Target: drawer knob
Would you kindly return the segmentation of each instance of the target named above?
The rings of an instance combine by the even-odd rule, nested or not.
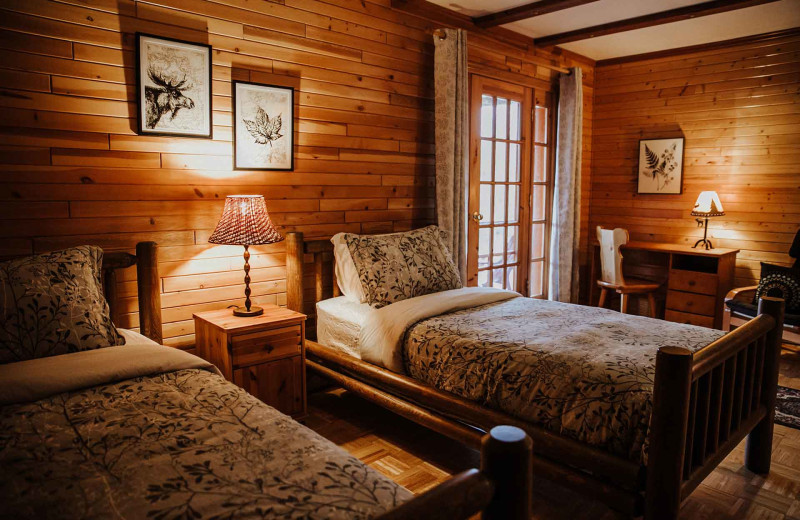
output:
[[[690,280],[688,283],[688,284],[690,287],[695,285],[696,284],[694,280]]]
[[[265,350],[267,353],[271,353],[274,349],[275,348],[271,345],[267,344],[266,346],[265,344]]]

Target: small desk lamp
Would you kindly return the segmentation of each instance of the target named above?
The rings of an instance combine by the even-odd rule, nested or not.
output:
[[[250,293],[251,295],[250,283],[249,246],[280,242],[284,239],[275,228],[269,217],[263,196],[259,195],[230,195],[226,199],[222,215],[213,233],[209,238],[209,243],[228,245],[244,245],[245,297],[245,307],[235,307],[232,313],[236,316],[257,316],[263,314],[263,309],[256,306],[251,306]]]
[[[693,245],[695,249],[698,245],[703,244],[706,250],[713,249],[712,243],[707,238],[708,221],[709,217],[714,217],[726,215],[716,191],[702,191],[699,196],[696,203],[691,213],[692,216],[703,217],[703,219],[697,218],[698,227],[704,227],[704,236]]]

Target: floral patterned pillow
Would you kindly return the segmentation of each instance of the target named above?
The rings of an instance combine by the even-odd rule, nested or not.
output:
[[[124,344],[125,340],[117,331],[111,320],[109,307],[101,288],[100,276],[103,252],[99,247],[82,246],[13,260],[0,263],[0,344],[0,364]]]
[[[436,292],[460,288],[462,284],[451,254],[443,241],[438,226],[430,226],[407,232],[382,235],[364,236],[348,233],[343,237],[348,246],[362,285],[365,301],[376,309],[401,300]]]

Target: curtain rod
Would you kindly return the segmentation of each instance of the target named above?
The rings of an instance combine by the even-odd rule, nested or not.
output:
[[[537,63],[536,65],[565,74],[570,74],[571,72],[570,70],[565,68],[554,65],[543,64]],[[432,31],[432,35],[439,38],[441,40],[445,40],[447,37],[447,33],[442,29],[436,29]]]

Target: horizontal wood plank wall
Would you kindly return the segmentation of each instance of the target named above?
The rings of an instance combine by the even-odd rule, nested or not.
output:
[[[717,49],[597,67],[593,124],[593,170],[590,225],[627,227],[633,240],[657,241],[692,245],[703,233],[690,213],[700,190],[717,190],[727,215],[709,220],[709,234],[715,247],[740,248],[736,268],[736,286],[757,284],[762,261],[789,265],[788,249],[800,223],[800,30],[780,37]],[[638,139],[685,136],[683,195],[637,195]]]
[[[434,221],[432,39],[429,31],[436,23],[392,9],[390,0],[286,0],[279,2],[236,0],[61,0],[0,1],[0,255],[22,254],[87,243],[118,250],[132,250],[137,241],[154,240],[160,244],[165,343],[188,348],[194,342],[192,313],[239,303],[243,292],[241,247],[207,245],[227,194],[256,193],[265,195],[271,216],[283,232],[298,229],[310,236],[327,236],[340,231],[372,233],[406,229]],[[213,140],[136,136],[133,35],[139,31],[213,45]],[[295,172],[231,171],[231,81],[235,79],[296,87]],[[254,302],[285,304],[285,270],[284,245],[252,248],[251,271]],[[533,53],[527,61],[517,49],[504,59],[538,82],[549,85],[553,75],[537,63],[568,63],[567,58]],[[135,272],[121,276],[120,289],[127,311],[120,326],[137,327]],[[473,48],[486,50],[487,60],[498,55],[490,37],[484,36]]]

